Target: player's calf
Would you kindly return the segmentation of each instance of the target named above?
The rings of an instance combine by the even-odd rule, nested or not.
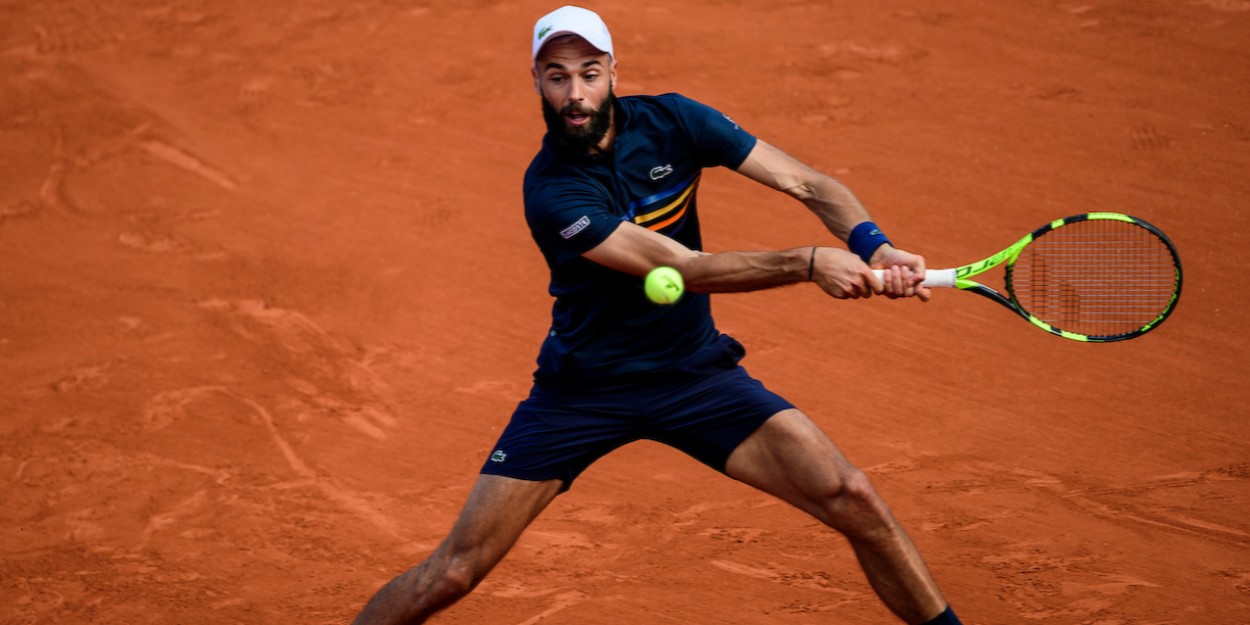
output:
[[[371,599],[357,618],[353,621],[353,625],[416,625],[424,622],[431,616],[467,595],[484,577],[484,573],[480,573],[470,560],[446,555],[441,550],[419,565],[412,568],[390,581]]]

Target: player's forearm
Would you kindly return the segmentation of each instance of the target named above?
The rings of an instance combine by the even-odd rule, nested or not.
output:
[[[681,272],[687,289],[694,292],[715,293],[756,291],[807,281],[812,247],[805,247],[781,251],[747,251],[704,254],[689,258],[677,264],[676,268]]]
[[[827,229],[844,242],[855,225],[872,219],[867,210],[854,194],[844,185],[830,177],[821,175],[811,182],[788,189],[787,193],[803,202],[809,209],[819,217]]]
[[[805,164],[764,141],[760,140],[747,158],[737,169],[740,174],[801,201],[821,219],[827,229],[844,242],[853,228],[860,223],[871,220],[868,212],[849,189],[833,178]]]

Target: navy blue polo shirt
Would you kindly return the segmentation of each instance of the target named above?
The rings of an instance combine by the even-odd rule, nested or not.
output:
[[[755,146],[757,139],[720,112],[675,93],[657,96],[626,96],[618,100],[614,146],[608,154],[574,155],[561,151],[547,138],[525,174],[524,201],[527,224],[551,271],[549,292],[555,299],[551,329],[540,350],[535,380],[557,384],[661,375],[688,367],[716,345],[719,335],[712,320],[708,295],[689,292],[674,305],[662,306],[651,303],[644,295],[642,279],[603,267],[580,256],[603,242],[625,220],[671,237],[693,250],[702,250],[696,195],[703,168],[721,166],[737,169]]]

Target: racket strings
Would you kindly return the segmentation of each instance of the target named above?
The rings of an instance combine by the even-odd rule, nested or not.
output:
[[[1020,306],[1034,316],[1056,328],[1090,336],[1113,336],[1134,332],[1151,323],[1169,307],[1178,286],[1175,259],[1169,244],[1146,228],[1126,221],[1090,219],[1065,225],[1044,234],[1025,247],[1011,268],[1008,287]]]

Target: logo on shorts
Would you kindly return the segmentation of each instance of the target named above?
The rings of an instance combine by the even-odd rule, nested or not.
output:
[[[582,216],[574,223],[563,230],[560,231],[560,235],[566,240],[571,238],[583,230],[590,225],[590,219],[586,216]]]
[[[503,450],[495,450],[490,457],[490,462],[501,463],[505,461],[507,456]]]
[[[673,173],[673,168],[671,164],[666,164],[661,166],[657,166],[651,169],[649,173],[651,180],[656,181],[661,179]]]

